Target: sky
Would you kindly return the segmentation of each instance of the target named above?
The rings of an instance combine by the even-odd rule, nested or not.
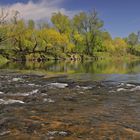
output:
[[[136,32],[137,33],[140,29],[140,0],[0,0],[0,8],[4,8],[9,10],[10,11],[17,10],[19,11],[22,18],[29,19],[33,19],[37,21],[48,19],[50,18],[52,13],[59,11],[71,17],[80,11],[92,11],[90,10],[95,9],[99,12],[99,16],[104,22],[104,29],[110,32],[113,37],[125,37],[132,32]]]

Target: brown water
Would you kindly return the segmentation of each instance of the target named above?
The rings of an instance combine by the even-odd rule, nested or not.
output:
[[[140,93],[139,68],[140,64],[137,60],[136,62],[120,62],[116,63],[110,62],[97,62],[73,63],[66,62],[60,63],[48,62],[44,64],[36,63],[25,64],[15,63],[11,63],[1,66],[0,75],[0,139],[5,140],[140,140]],[[54,73],[58,73],[55,78]]]

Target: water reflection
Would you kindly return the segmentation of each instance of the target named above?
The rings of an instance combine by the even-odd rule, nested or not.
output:
[[[119,61],[108,61],[103,60],[99,61],[95,61],[77,62],[70,61],[72,62],[62,61],[49,61],[44,63],[32,62],[19,63],[19,62],[8,63],[6,64],[0,65],[0,69],[18,70],[30,70],[46,72],[51,72],[72,73],[81,73],[102,74],[128,74],[139,73],[140,71],[140,61]]]
[[[72,61],[71,62],[65,61],[49,61],[44,63],[30,62],[21,63],[17,62],[13,63],[9,63],[1,65],[0,64],[0,69],[3,70],[13,71],[17,70],[22,72],[26,72],[40,74],[49,74],[47,73],[56,74],[61,73],[68,74],[70,79],[73,79],[85,81],[105,81],[118,83],[119,82],[140,83],[140,61],[120,61],[114,60],[110,61],[104,60],[100,60],[102,61],[90,61],[82,62],[76,61],[78,62]]]

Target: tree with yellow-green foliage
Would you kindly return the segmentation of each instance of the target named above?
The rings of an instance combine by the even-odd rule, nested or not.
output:
[[[127,48],[128,46],[126,42],[122,39],[118,37],[119,38],[115,38],[113,42],[114,48],[115,48],[115,52],[116,54],[125,55],[127,52]]]
[[[84,58],[84,56],[94,57],[98,56],[99,58],[100,56],[96,54],[107,53],[113,56],[125,56],[129,53],[136,55],[140,55],[139,46],[138,35],[134,33],[130,34],[127,38],[123,39],[119,37],[112,39],[111,35],[106,31],[103,30],[103,25],[104,25],[103,21],[99,17],[98,12],[94,10],[91,12],[81,12],[76,14],[73,18],[69,18],[68,16],[61,13],[62,12],[55,13],[52,15],[50,24],[47,22],[38,23],[38,27],[34,20],[25,21],[18,18],[19,12],[15,11],[11,21],[6,20],[7,14],[3,13],[4,20],[0,19],[0,54],[9,59],[19,60],[23,61],[30,60],[34,61],[37,60],[45,60],[51,57],[51,59],[64,59],[71,58],[73,55],[75,59],[80,57]]]

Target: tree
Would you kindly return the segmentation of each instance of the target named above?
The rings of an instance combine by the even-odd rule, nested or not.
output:
[[[13,56],[16,56],[18,60],[26,60],[26,55],[31,53],[35,53],[35,50],[37,46],[36,35],[35,30],[27,28],[23,20],[19,20],[18,22],[17,20],[17,23],[14,27],[11,33],[12,38],[11,39],[11,48],[13,52]]]
[[[103,41],[106,40],[112,40],[112,38],[110,34],[108,33],[110,32],[105,31],[103,32],[100,33],[100,34]]]
[[[4,24],[7,20],[8,15],[9,15],[8,11],[7,11],[2,8],[1,10],[0,17],[0,24]]]
[[[48,22],[41,22],[37,24],[37,28],[35,27],[36,23],[32,20],[26,21],[19,19],[19,11],[14,11],[12,16],[12,20],[8,20],[8,13],[6,11],[2,10],[0,17],[0,54],[9,59],[13,58],[16,60],[22,60],[22,61],[27,59],[32,60],[38,60],[38,58],[42,59],[47,58],[50,56],[56,59],[61,58],[67,58],[68,56],[74,58],[80,58],[78,57],[84,58],[88,56],[98,56],[98,52],[102,52],[107,53],[113,55],[125,55],[126,53],[130,53],[138,56],[140,55],[139,46],[138,35],[132,32],[126,39],[118,38],[112,39],[111,35],[107,31],[103,31],[102,28],[104,24],[102,20],[99,18],[98,14],[95,10],[91,12],[81,12],[77,14],[71,19],[67,16],[59,12],[53,14],[51,19],[52,23],[48,24]]]
[[[137,45],[138,41],[138,35],[134,34],[136,33],[131,33],[128,37],[127,41],[129,42],[127,43],[133,46]]]
[[[42,49],[43,47],[45,51],[50,53],[55,54],[56,57],[58,55],[56,54],[57,52],[59,56],[61,52],[62,53],[64,53],[65,52],[67,48],[66,47],[69,42],[69,41],[68,37],[64,34],[61,34],[54,29],[52,28],[48,29],[42,29],[39,33],[40,41],[39,41],[41,45],[39,46],[42,46]]]
[[[84,36],[81,34],[75,31],[73,34],[73,41],[75,45],[75,50],[74,51],[78,53],[84,53],[85,47],[86,46],[82,44],[84,44]]]
[[[35,27],[35,22],[33,20],[29,20],[28,23],[28,28],[33,30]]]
[[[75,28],[77,28],[78,32],[84,35],[84,40],[86,48],[85,52],[86,52],[87,55],[91,55],[92,56],[96,47],[97,43],[95,42],[99,39],[97,39],[99,35],[99,33],[101,29],[103,26],[103,21],[100,20],[98,16],[98,14],[95,10],[92,12],[88,13],[82,12],[77,15],[76,14],[74,18],[73,19],[73,23]]]
[[[40,22],[39,24],[38,22],[38,27],[40,30],[45,28],[46,29],[50,28],[50,27],[49,23],[45,22]]]
[[[70,21],[68,16],[61,14],[63,13],[57,12],[59,13],[54,13],[51,19],[52,22],[55,27],[59,32],[61,34],[65,33],[69,33],[70,31],[70,25],[71,27]]]
[[[13,10],[12,13],[12,17],[11,21],[15,24],[17,24],[19,15],[20,15],[20,12],[16,10]]]
[[[115,52],[116,54],[125,55],[127,51],[127,46],[128,46],[126,42],[124,42],[126,41],[118,37],[114,39],[113,44],[115,48]]]
[[[112,52],[114,56],[115,48],[112,40],[104,40],[103,43],[104,49],[105,47],[104,51],[109,53],[112,54]]]
[[[82,34],[86,32],[86,28],[87,24],[86,22],[87,16],[85,12],[80,12],[80,13],[74,16],[72,21],[73,25],[73,30],[79,32],[77,33]]]

